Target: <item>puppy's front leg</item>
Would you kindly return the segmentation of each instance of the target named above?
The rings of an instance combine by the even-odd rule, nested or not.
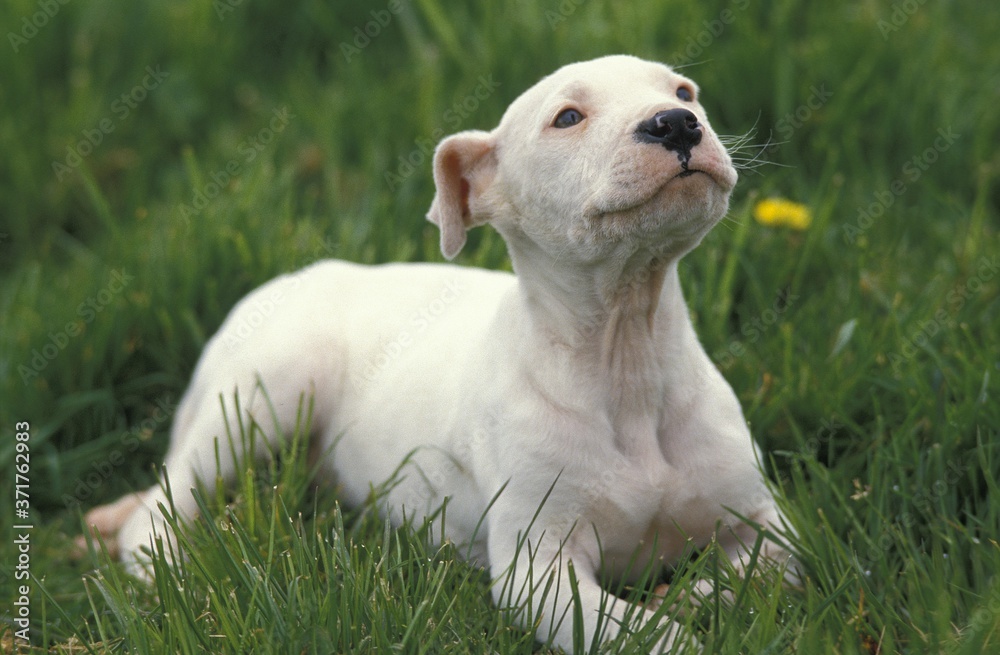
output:
[[[781,545],[763,535],[765,531],[787,530],[787,524],[780,511],[773,502],[747,517],[750,522],[741,522],[728,526],[720,526],[715,538],[726,554],[735,573],[742,577],[746,576],[759,540],[763,537],[756,555],[756,567],[752,574],[771,567],[775,567],[782,571],[785,584],[794,587],[801,583],[801,573],[793,556]],[[719,591],[712,580],[701,579],[694,586],[695,595],[693,599],[696,603],[717,593],[728,602],[733,602],[733,594],[728,590]],[[661,595],[665,593],[666,586],[661,585],[654,593]]]
[[[589,651],[593,643],[612,640],[623,630],[636,630],[656,618],[653,611],[618,598],[602,589],[598,583],[594,555],[577,549],[571,540],[560,544],[555,533],[546,534],[544,530],[534,529],[528,539],[511,531],[511,526],[520,525],[513,520],[500,518],[490,522],[489,553],[491,572],[496,577],[492,593],[499,608],[518,608],[518,622],[526,629],[535,629],[536,639],[558,646],[568,653]],[[679,624],[665,617],[659,621],[665,632],[652,649],[653,653],[669,652],[676,643],[682,641],[696,647],[694,641],[681,635]]]
[[[718,536],[719,542],[726,552],[737,573],[744,575],[751,558],[751,551],[763,532],[779,533],[789,531],[787,522],[772,499],[761,508],[747,517],[750,523],[741,522],[727,530],[721,531]],[[787,584],[794,586],[799,583],[801,574],[794,558],[782,545],[769,538],[763,538],[758,555],[761,565],[765,567],[784,567],[784,578]]]

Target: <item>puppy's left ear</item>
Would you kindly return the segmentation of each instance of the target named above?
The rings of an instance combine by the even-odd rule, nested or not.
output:
[[[452,260],[466,243],[466,229],[488,222],[490,216],[480,199],[495,177],[497,165],[494,135],[483,131],[465,131],[448,137],[437,146],[434,158],[434,179],[436,187],[436,194],[426,218],[439,227],[441,235],[441,251],[447,259]]]

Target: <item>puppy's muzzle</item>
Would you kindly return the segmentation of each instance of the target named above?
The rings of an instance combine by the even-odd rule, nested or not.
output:
[[[692,148],[700,143],[703,134],[696,115],[687,109],[679,108],[659,112],[650,118],[640,122],[635,131],[635,137],[639,142],[661,144],[667,149],[677,153],[683,169],[687,170]]]

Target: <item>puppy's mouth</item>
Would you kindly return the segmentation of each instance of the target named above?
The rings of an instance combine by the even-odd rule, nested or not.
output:
[[[698,175],[706,176],[714,182],[717,186],[724,188],[724,183],[714,174],[711,171],[699,168],[691,168],[684,166],[681,171],[666,179],[666,180],[657,191],[658,194],[665,187],[669,185],[674,181],[689,178]]]
[[[674,174],[666,178],[660,189],[676,180],[689,178],[698,174],[706,176],[722,191],[729,192],[735,185],[735,175],[729,167],[710,161],[700,161],[695,165],[690,165],[697,163],[691,160],[681,161],[681,169]]]
[[[698,160],[692,158],[680,161],[680,166],[674,166],[672,170],[660,170],[632,185],[623,185],[622,192],[594,198],[590,210],[585,213],[593,217],[600,217],[630,211],[655,201],[665,193],[669,195],[678,194],[686,196],[690,194],[728,194],[735,185],[735,171],[713,161]]]

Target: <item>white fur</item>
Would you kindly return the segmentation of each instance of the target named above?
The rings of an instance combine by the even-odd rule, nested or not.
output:
[[[539,573],[552,561],[560,565],[537,635],[572,650],[573,612],[556,628],[571,596],[567,565],[571,560],[577,577],[586,638],[592,641],[602,604],[598,565],[619,576],[635,555],[675,560],[689,541],[702,546],[716,536],[738,567],[758,534],[733,512],[767,527],[781,522],[736,396],[698,343],[676,275],[678,262],[725,213],[737,175],[698,103],[677,98],[680,84],[696,92],[694,83],[665,66],[621,55],[565,66],[518,97],[493,132],[462,132],[442,141],[434,159],[437,194],[428,217],[440,226],[443,252],[451,259],[462,247],[467,228],[489,222],[507,242],[517,276],[449,265],[395,264],[371,267],[330,260],[272,281],[242,299],[207,346],[177,413],[165,465],[178,513],[188,517],[197,511],[189,492],[197,476],[214,479],[215,441],[226,433],[217,398],[239,392],[245,408],[267,427],[273,423],[257,382],[263,382],[284,431],[292,431],[301,393],[315,396],[315,435],[322,452],[333,446],[328,464],[348,503],[360,503],[410,455],[384,505],[393,521],[430,514],[448,499],[446,536],[470,549],[499,578],[514,564],[509,589],[544,587]],[[156,487],[93,511],[87,519],[120,547],[126,560],[140,566],[152,531],[165,532],[157,507],[164,494]],[[689,161],[694,174],[683,179],[677,153],[632,138],[638,122],[678,106],[695,112],[704,135]],[[553,119],[565,107],[575,107],[587,117],[573,128],[554,128]],[[603,608],[611,618],[603,637],[614,636],[627,604],[620,600]],[[240,466],[221,448],[222,475],[231,479]],[[519,536],[529,543],[537,579],[529,580],[528,546],[518,551]],[[777,559],[783,554],[771,543],[765,553]],[[680,637],[672,627],[661,646]],[[495,501],[477,533],[476,527],[494,496]]]

